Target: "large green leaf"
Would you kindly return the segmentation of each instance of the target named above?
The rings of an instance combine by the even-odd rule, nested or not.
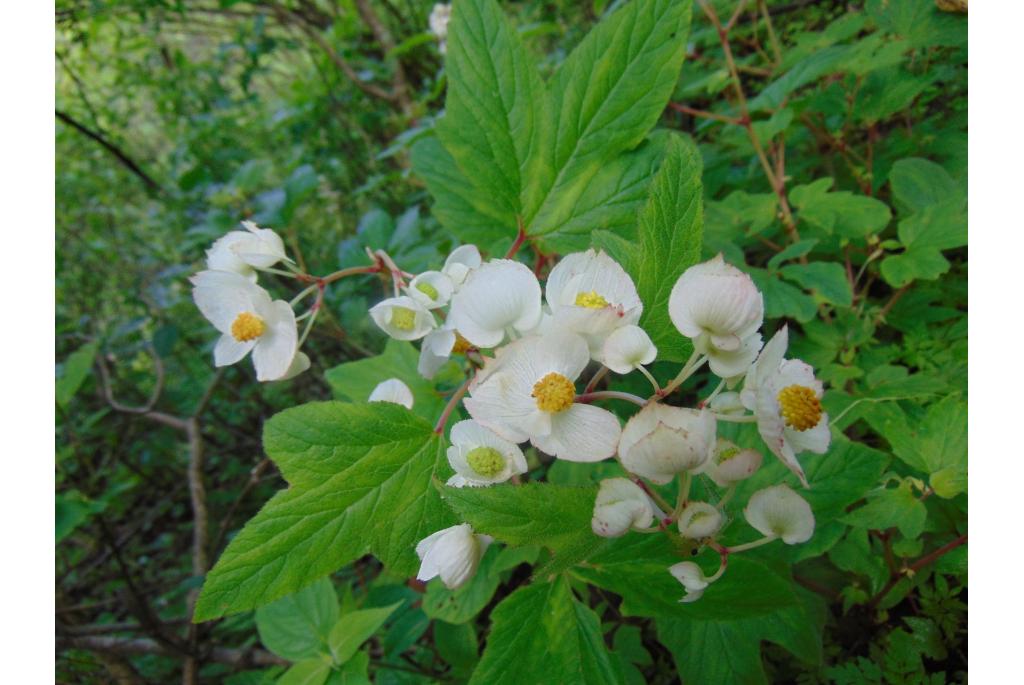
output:
[[[542,82],[532,58],[494,0],[456,0],[448,30],[448,51],[446,63],[448,82],[445,116],[437,124],[438,136],[462,172],[480,194],[503,214],[531,216],[539,203],[539,194],[552,170],[547,160],[550,148],[551,122]],[[510,235],[515,235],[516,225],[512,223],[506,227]]]
[[[659,360],[684,362],[691,350],[691,344],[674,327],[669,317],[668,302],[671,291],[678,277],[700,258],[703,217],[701,172],[702,164],[696,145],[688,138],[671,135],[664,161],[651,186],[648,200],[639,217],[638,246],[630,265],[644,309],[640,323],[659,350]]]
[[[570,487],[544,483],[530,483],[518,486],[498,486],[486,488],[459,488],[443,487],[443,500],[478,532],[488,534],[511,545],[539,545],[549,548],[555,555],[556,566],[548,566],[548,572],[570,565],[582,559],[603,545],[604,540],[593,533],[591,527],[593,507],[597,492],[597,487]]]
[[[99,342],[95,341],[84,345],[71,354],[63,364],[61,375],[57,378],[55,388],[55,397],[57,402],[61,407],[65,407],[77,392],[87,377],[99,348]]]
[[[290,409],[268,422],[265,439],[267,452],[293,486],[275,495],[233,540],[207,578],[193,618],[199,621],[254,608],[297,590],[371,551],[396,573],[411,575],[419,565],[414,550],[417,541],[454,522],[431,483],[434,476],[448,476],[443,442],[429,424],[399,405],[386,403],[361,404],[313,403]]]
[[[590,608],[575,599],[566,579],[560,576],[547,583],[537,583],[520,588],[501,602],[491,614],[492,626],[484,653],[470,681],[471,685],[534,685],[538,683],[558,683],[562,685],[582,685],[619,684],[622,678],[618,662],[610,657],[602,636],[599,618]]]
[[[377,631],[402,603],[398,602],[388,606],[352,611],[345,614],[335,623],[328,636],[328,644],[333,661],[337,665],[346,664],[355,654],[361,645]]]
[[[841,264],[834,262],[814,262],[806,264],[792,264],[784,266],[780,271],[784,277],[797,283],[805,289],[814,291],[826,301],[839,306],[851,306],[853,296],[851,286],[845,270]]]
[[[274,654],[293,662],[309,659],[328,653],[328,638],[340,615],[337,597],[329,580],[321,579],[303,589],[260,608],[255,612],[256,624],[262,644]]]
[[[842,237],[856,239],[881,232],[888,224],[891,218],[891,211],[887,205],[874,198],[843,191],[828,192],[834,181],[830,178],[823,178],[806,185],[796,186],[790,192],[789,197],[798,210],[799,219],[830,234],[834,233]]]
[[[555,133],[553,153],[548,160],[554,170],[553,183],[543,185],[543,201],[535,215],[527,215],[529,234],[545,237],[542,243],[553,248],[561,248],[560,232],[593,179],[605,165],[621,153],[637,147],[658,120],[676,84],[683,59],[690,20],[691,5],[673,0],[635,0],[622,7],[595,27],[561,65],[548,87],[549,105]]]
[[[942,166],[925,158],[907,158],[895,161],[889,174],[889,181],[894,201],[902,214],[911,214],[924,209],[929,206],[947,201],[956,195],[963,196],[963,189],[959,187]]]

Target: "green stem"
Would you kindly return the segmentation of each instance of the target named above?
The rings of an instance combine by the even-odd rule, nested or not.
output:
[[[756,548],[765,545],[774,541],[779,538],[777,536],[771,535],[755,541],[731,547],[725,548],[725,551],[730,554],[744,551]]]

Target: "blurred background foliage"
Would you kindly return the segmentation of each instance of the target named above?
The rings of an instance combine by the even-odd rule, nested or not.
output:
[[[258,385],[248,365],[212,369],[213,334],[192,303],[186,278],[201,267],[207,245],[246,218],[278,230],[308,272],[321,274],[365,261],[364,247],[384,248],[409,272],[435,265],[459,241],[430,214],[430,197],[411,169],[409,148],[429,132],[444,103],[444,60],[426,26],[432,3],[407,0],[57,0],[56,7],[57,290],[56,569],[59,682],[273,682],[289,660],[248,614],[189,629],[185,612],[202,573],[230,536],[283,484],[260,448],[261,423],[281,408],[332,395],[324,373],[338,364],[381,353],[385,342],[365,313],[385,293],[385,281],[349,279],[329,291],[326,308],[308,343],[314,369],[289,383]],[[764,649],[767,678],[781,683],[942,683],[966,679],[967,41],[961,3],[923,0],[715,1],[708,6],[724,25],[742,90],[737,89],[714,24],[696,3],[687,60],[661,127],[690,132],[705,159],[705,252],[743,264],[765,293],[768,318],[792,325],[794,354],[814,364],[831,388],[825,403],[847,435],[888,454],[886,471],[868,497],[819,538],[797,579],[823,598],[824,660],[805,664],[773,644]],[[469,618],[431,622],[421,595],[368,558],[337,574],[334,592],[342,610],[401,604],[370,629],[365,661],[331,682],[461,682],[473,668],[490,606],[528,573],[512,558]],[[523,0],[502,3],[548,76],[594,23],[621,3]],[[607,639],[632,667],[631,682],[677,683],[677,663],[645,622],[633,619]],[[197,501],[204,504],[205,546],[194,548]],[[599,599],[596,608],[613,621],[614,601]],[[186,477],[199,449],[201,473]]]

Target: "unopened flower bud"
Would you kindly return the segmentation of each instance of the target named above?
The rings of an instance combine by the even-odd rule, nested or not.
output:
[[[603,345],[601,356],[601,361],[614,372],[621,374],[629,373],[640,366],[652,363],[657,355],[657,349],[645,331],[637,325],[629,325],[614,330],[606,339]]]
[[[735,443],[723,438],[719,438],[712,456],[705,465],[701,472],[707,475],[720,487],[726,487],[749,477],[759,469],[763,460],[761,453],[756,450],[739,448]]]
[[[428,309],[434,309],[442,307],[448,303],[454,290],[453,282],[446,275],[438,271],[428,271],[415,276],[406,290],[407,294]]]
[[[635,483],[625,478],[612,478],[601,481],[593,512],[592,527],[595,534],[604,537],[618,537],[625,534],[631,528],[645,528],[651,525],[654,515],[651,501],[641,488]]]
[[[707,502],[692,502],[686,506],[680,515],[678,522],[678,526],[681,536],[685,538],[698,539],[709,537],[718,532],[723,522],[722,514],[717,508]]]
[[[815,520],[810,505],[787,485],[781,484],[760,490],[752,495],[744,512],[745,517],[750,525],[766,536],[780,537],[786,544],[797,544],[808,541],[814,532]]]
[[[684,586],[686,594],[679,602],[686,603],[698,600],[710,583],[708,582],[702,570],[696,563],[689,561],[684,561],[673,565],[667,570]]]
[[[371,393],[368,399],[369,402],[388,402],[402,405],[411,410],[414,403],[414,398],[410,389],[404,382],[397,378],[393,378],[384,381],[377,385]]]
[[[416,546],[416,552],[421,560],[421,566],[417,575],[417,580],[426,581],[439,576],[446,587],[450,589],[457,589],[470,580],[476,572],[480,561],[492,540],[489,536],[474,534],[469,524],[461,524],[436,532],[423,540]]]
[[[676,474],[697,469],[708,459],[715,440],[716,425],[714,417],[710,412],[669,406],[658,403],[650,403],[629,419],[623,430],[619,444],[619,454],[625,469],[659,484],[668,483]]]

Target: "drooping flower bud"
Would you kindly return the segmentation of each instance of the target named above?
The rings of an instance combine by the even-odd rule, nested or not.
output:
[[[426,581],[439,576],[446,587],[450,589],[457,589],[470,580],[476,572],[480,561],[493,539],[488,536],[475,534],[469,524],[461,524],[436,532],[423,540],[416,546],[416,552],[421,560],[421,565],[417,575],[417,580]]]
[[[723,522],[722,514],[717,508],[707,502],[691,502],[681,512],[678,522],[678,526],[681,536],[685,538],[698,539],[709,537],[718,532]]]
[[[725,263],[720,254],[711,260],[691,267],[682,274],[672,289],[669,300],[669,315],[676,328],[685,336],[692,339],[696,350],[707,355],[712,371],[723,378],[732,378],[743,374],[754,360],[760,347],[759,329],[763,320],[763,298],[750,277],[735,267]]]
[[[788,544],[797,544],[808,541],[813,534],[815,523],[814,515],[808,502],[784,483],[757,491],[752,495],[744,512],[745,517],[749,524],[764,535],[778,537]]]
[[[625,469],[659,484],[668,483],[676,474],[696,469],[706,462],[715,442],[716,424],[714,416],[709,411],[688,409],[664,405],[659,403],[650,403],[626,422],[619,444],[619,455]]]
[[[452,251],[447,258],[442,269],[442,273],[449,277],[456,289],[463,284],[471,271],[480,267],[482,262],[481,256],[477,246],[469,244],[461,246]]]
[[[436,3],[433,7],[428,20],[430,31],[439,41],[439,50],[441,54],[446,54],[446,43],[448,26],[451,17],[452,5],[449,3]]]
[[[689,561],[685,561],[672,565],[668,570],[684,587],[686,592],[684,597],[679,601],[682,603],[688,603],[698,600],[703,594],[705,590],[710,584],[702,570],[696,563]]]
[[[601,361],[614,372],[621,374],[627,374],[640,366],[652,363],[657,355],[657,349],[645,331],[637,325],[628,325],[615,330],[605,339],[601,354]]]
[[[401,296],[383,300],[369,310],[370,315],[376,324],[393,339],[409,341],[420,339],[436,327],[436,322],[432,314],[421,304],[413,298],[406,296]]]
[[[649,498],[637,484],[625,478],[612,478],[601,481],[593,512],[592,527],[595,534],[604,537],[618,537],[623,535],[631,528],[646,528],[651,525],[654,515],[652,503]]]
[[[723,438],[718,438],[716,446],[711,458],[706,463],[700,472],[707,475],[720,487],[726,487],[749,477],[755,473],[761,465],[763,460],[761,453],[756,450],[739,448],[735,443]]]
[[[452,282],[446,275],[438,271],[427,271],[415,276],[405,290],[407,294],[428,309],[436,309],[447,305],[454,290]]]
[[[409,409],[413,409],[414,399],[411,389],[404,382],[397,378],[391,378],[378,384],[371,393],[367,402],[388,402],[402,405]]]

